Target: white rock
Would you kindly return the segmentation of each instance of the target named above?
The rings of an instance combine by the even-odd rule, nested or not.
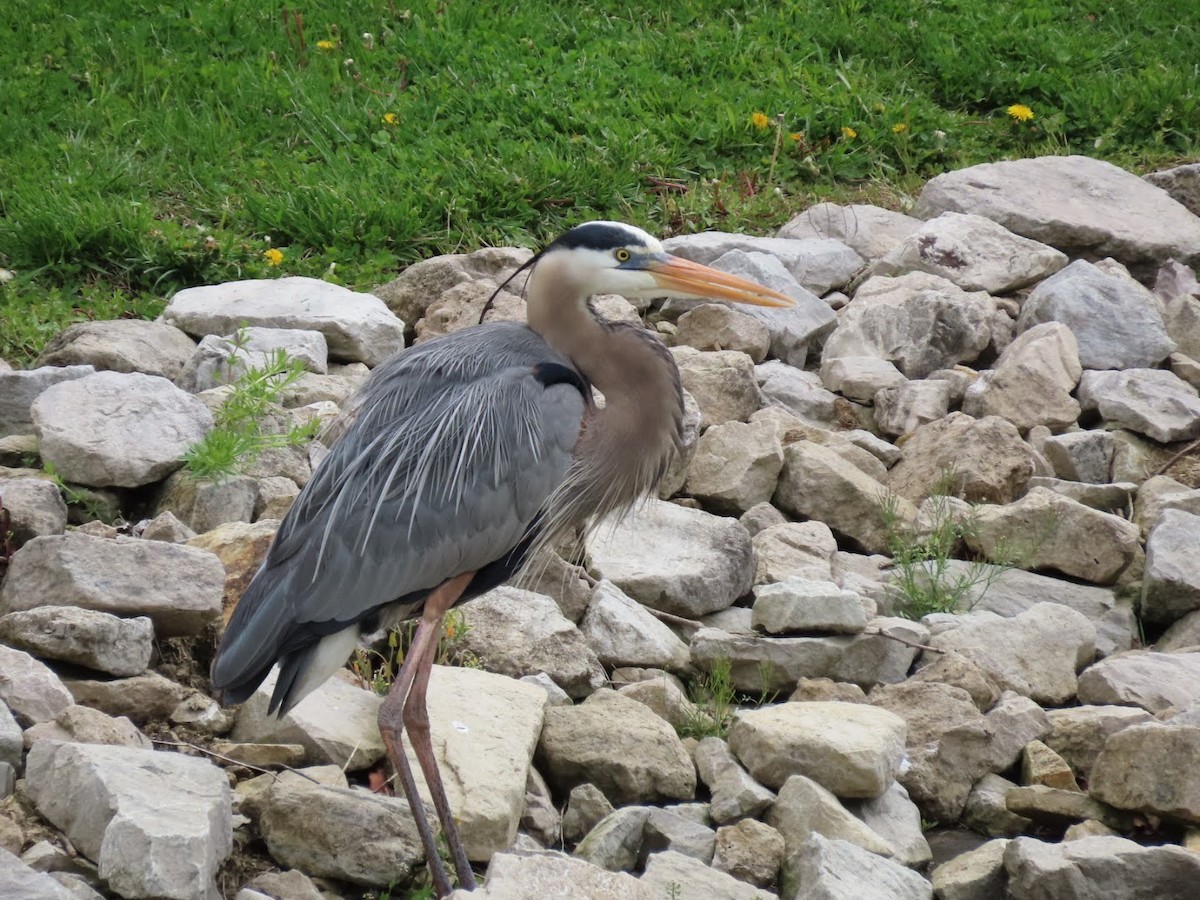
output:
[[[701,414],[700,425],[701,430],[716,424],[729,421],[746,421],[761,404],[759,389],[756,382],[753,361],[747,354],[734,350],[701,352],[689,347],[676,347],[670,351],[679,369],[683,388],[695,398]]]
[[[1079,678],[1078,695],[1081,704],[1137,706],[1154,714],[1172,707],[1185,707],[1200,698],[1200,652],[1179,652],[1167,653],[1133,650],[1111,656],[1088,668]]]
[[[602,580],[596,587],[580,626],[586,641],[602,664],[609,666],[650,666],[676,671],[686,670],[691,660],[687,646],[664,624],[610,581]]]
[[[921,869],[931,861],[932,856],[929,844],[924,835],[920,810],[909,798],[908,792],[897,782],[892,784],[884,794],[874,799],[848,802],[847,807],[873,831],[889,844],[894,852],[893,859],[910,868]]]
[[[898,212],[866,204],[840,205],[832,203],[819,203],[798,214],[781,227],[776,236],[780,238],[802,239],[807,238],[830,238],[842,241],[868,260],[880,258],[922,225],[921,220]]]
[[[759,503],[767,502],[774,493],[783,463],[783,453],[777,430],[771,422],[761,420],[749,423],[728,422],[712,426],[700,436],[689,466],[684,490],[718,513],[740,515]]]
[[[586,897],[590,900],[649,900],[637,879],[624,872],[610,872],[584,861],[561,854],[548,852],[531,855],[500,853],[491,858],[485,881],[475,892],[460,890],[452,893],[448,900],[528,900],[532,897],[550,898],[561,897]]]
[[[829,239],[807,239],[765,238],[718,232],[707,232],[671,238],[663,242],[664,250],[702,264],[710,264],[732,250],[763,253],[778,258],[797,281],[817,295],[823,295],[833,288],[839,288],[847,284],[864,262],[860,256],[840,241]]]
[[[1130,368],[1123,371],[1086,371],[1080,380],[1079,397],[1084,410],[1097,410],[1108,425],[1133,431],[1164,443],[1200,437],[1200,392],[1171,372],[1158,369]]]
[[[0,366],[0,436],[31,434],[35,431],[31,414],[31,408],[37,397],[51,386],[67,381],[78,379],[94,374],[96,370],[90,365],[77,366],[45,366],[28,370],[7,370]]]
[[[899,864],[875,855],[846,841],[830,840],[814,833],[797,853],[788,860],[784,870],[791,874],[798,889],[788,900],[862,900],[869,897],[873,900],[933,900],[932,886],[923,877]]]
[[[824,359],[820,371],[820,379],[829,390],[838,392],[849,399],[866,404],[873,403],[876,395],[885,388],[897,386],[908,381],[890,360],[872,356],[844,356]]]
[[[803,632],[841,633],[856,634],[866,628],[867,618],[861,598],[855,592],[842,590],[832,583],[793,577],[779,583],[759,586],[755,591],[752,624],[757,628],[772,634]]]
[[[72,696],[52,670],[26,652],[0,644],[0,700],[18,716],[30,723],[52,721],[66,708],[74,703]]]
[[[771,338],[767,326],[748,313],[718,304],[711,303],[691,308],[678,318],[675,342],[703,351],[710,350],[736,350],[746,353],[756,363],[764,360],[771,345]]]
[[[667,851],[651,854],[639,883],[647,899],[659,896],[677,898],[681,900],[773,900],[775,895],[752,886],[689,856],[677,852]]]
[[[874,397],[876,423],[884,434],[899,436],[915,431],[921,425],[944,418],[949,411],[950,385],[948,381],[930,380],[908,381],[879,390]]]
[[[817,374],[801,370],[781,362],[772,360],[755,367],[755,374],[761,393],[763,405],[770,409],[778,408],[787,411],[804,423],[828,429],[837,423],[839,397],[823,387]]]
[[[980,418],[990,415],[997,415],[1011,422],[1024,432],[1038,424],[1058,429],[1072,424],[1080,417],[1080,405],[1071,395],[1082,374],[1077,343],[1071,329],[1057,322],[1049,322],[1029,328],[1004,349],[990,372],[984,373],[965,393],[962,412]]]
[[[894,855],[894,849],[890,843],[845,808],[835,795],[810,778],[800,775],[791,775],[780,789],[778,797],[767,814],[767,822],[777,829],[785,839],[785,854],[795,854],[814,832],[827,838],[847,841],[881,856],[890,857]]]
[[[1008,875],[1008,894],[1016,900],[1069,900],[1104,897],[1184,898],[1190,896],[1200,875],[1200,855],[1177,846],[1145,847],[1121,837],[1093,836],[1061,843],[1047,843],[1023,836],[1010,841],[1004,853],[1004,865]]]
[[[1142,616],[1150,622],[1173,622],[1188,613],[1200,608],[1200,574],[1197,570],[1194,554],[1200,540],[1200,516],[1174,509],[1164,509],[1150,534],[1146,544],[1146,563],[1141,604]]]
[[[0,847],[0,895],[21,900],[79,900],[80,896],[59,883],[49,874],[35,870],[4,848]]]
[[[145,617],[122,618],[101,612],[73,607],[40,607],[29,610],[12,612],[0,617],[0,636],[12,646],[29,651],[43,657],[72,663],[119,676],[137,675],[146,669],[151,657],[154,634],[150,619]]]

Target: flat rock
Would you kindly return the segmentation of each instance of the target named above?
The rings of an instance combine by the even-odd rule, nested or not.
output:
[[[1004,506],[989,506],[976,509],[972,527],[964,539],[968,546],[988,559],[1004,559],[1006,553],[1015,558],[1024,569],[1050,569],[1095,584],[1112,584],[1140,552],[1140,532],[1137,526],[1120,516],[1093,509],[1045,488],[1032,488],[1022,498]]]
[[[687,855],[670,851],[664,851],[650,856],[639,882],[645,897],[669,896],[685,900],[772,900],[776,895],[752,886]]]
[[[613,528],[603,524],[588,546],[590,568],[598,578],[610,580],[633,599],[655,609],[692,619],[728,607],[749,590],[754,576],[753,550],[749,534],[738,522],[651,498]]]
[[[1151,622],[1174,622],[1187,614],[1200,608],[1200,574],[1197,570],[1193,554],[1200,541],[1200,516],[1175,509],[1164,509],[1146,543],[1146,560],[1141,603],[1142,617]]]
[[[1003,351],[991,370],[982,374],[967,390],[963,403],[963,412],[979,418],[995,414],[1013,423],[1022,433],[1037,425],[1058,429],[1075,423],[1081,412],[1080,403],[1071,395],[1082,373],[1077,342],[1071,330],[1059,322],[1049,322],[1032,327],[1020,335]]]
[[[638,864],[644,831],[652,808],[647,806],[624,806],[611,811],[592,827],[579,843],[574,852],[575,857],[613,872],[635,868]]]
[[[25,370],[6,370],[0,367],[0,436],[33,434],[35,430],[31,413],[31,407],[38,396],[50,387],[60,383],[85,377],[95,373],[95,367],[87,366],[46,366]]]
[[[949,409],[951,387],[948,381],[927,379],[929,380],[907,381],[893,386],[882,388],[874,397],[876,423],[885,435],[899,436],[912,432],[922,425],[943,418]]]
[[[195,342],[182,330],[161,322],[132,319],[81,322],[70,326],[51,339],[42,350],[37,361],[40,366],[92,365],[96,371],[136,372],[163,377],[177,383],[182,370],[195,349]]]
[[[187,546],[214,554],[223,567],[224,579],[221,601],[221,619],[222,627],[227,623],[237,603],[261,565],[272,542],[279,525],[279,520],[263,519],[252,524],[241,522],[226,522],[209,531],[191,538],[187,541]]]
[[[178,379],[181,387],[195,393],[236,382],[252,369],[262,369],[282,358],[306,371],[324,375],[328,373],[328,348],[324,335],[317,331],[279,328],[247,327],[238,330],[236,336],[205,335],[195,348]]]
[[[1132,829],[1134,821],[1130,815],[1119,811],[1077,790],[1062,790],[1043,785],[1015,787],[1008,791],[1005,798],[1008,810],[1038,825],[1057,829],[1087,821],[1100,822],[1111,828],[1128,831]]]
[[[1130,726],[1110,736],[1092,767],[1089,791],[1093,797],[1114,807],[1168,817],[1190,823],[1200,823],[1200,774],[1192,763],[1200,752],[1200,728],[1182,725],[1148,723]]]
[[[338,360],[376,365],[404,347],[404,325],[379,298],[316,279],[303,277],[285,277],[276,279],[251,280],[185,289],[176,293],[162,314],[162,319],[196,337],[233,334],[241,325],[320,331],[327,339],[330,356]]]
[[[914,213],[926,219],[949,210],[986,216],[1016,233],[1054,247],[1070,256],[1096,260],[1111,256],[1134,268],[1150,269],[1169,258],[1192,262],[1200,255],[1200,220],[1166,194],[1134,175],[1104,161],[1082,156],[1049,156],[971,166],[933,178],[924,186]]]
[[[1145,847],[1121,837],[1096,836],[1060,843],[1048,843],[1026,837],[1015,838],[1004,851],[1004,864],[1008,877],[1008,892],[1016,900],[1091,900],[1098,897],[1159,898],[1190,896],[1200,873],[1200,856],[1176,846]]]
[[[373,293],[387,304],[390,309],[412,329],[412,325],[420,320],[429,306],[448,290],[457,285],[485,279],[492,282],[493,288],[515,273],[516,269],[530,260],[533,254],[529,249],[514,247],[486,247],[469,253],[441,255],[417,262],[403,270],[396,279],[375,289]]]
[[[961,617],[960,626],[934,635],[929,642],[931,646],[944,650],[952,650],[970,659],[986,671],[1002,687],[1047,705],[1062,705],[1075,696],[1077,684],[1076,672],[1091,661],[1094,655],[1095,628],[1083,615],[1068,607],[1052,603],[1041,603],[1010,619],[983,613]]]
[[[72,696],[52,670],[26,652],[0,644],[0,699],[17,716],[29,723],[52,721],[73,702]]]
[[[202,439],[212,426],[212,417],[205,404],[164,378],[136,373],[101,372],[54,385],[37,395],[30,412],[40,441],[40,454],[65,480],[95,487],[137,487],[160,480],[183,465],[183,455],[190,446]]]
[[[872,269],[873,275],[898,275],[914,271],[922,271],[945,278],[965,290],[1004,294],[1042,280],[1068,264],[1066,255],[1040,242],[1021,237],[990,219],[975,215],[946,212],[925,222],[891,249]]]
[[[995,839],[987,842],[975,849],[958,855],[934,869],[931,876],[935,896],[941,900],[999,900],[1004,897],[1006,875],[1003,865],[1003,855],[1008,843],[1008,839]]]
[[[1162,362],[1176,347],[1167,332],[1159,307],[1150,291],[1129,277],[1107,272],[1084,260],[1078,260],[1039,284],[1022,304],[1018,325],[1021,332],[1043,323],[1058,322],[1070,329],[1076,339],[1080,363],[1087,369],[1151,368]]]
[[[868,897],[884,900],[932,900],[933,888],[921,875],[893,861],[880,857],[846,841],[827,839],[814,832],[796,854],[788,859],[785,869],[794,879],[797,889],[788,900],[859,900]]]
[[[1175,200],[1187,208],[1195,215],[1200,216],[1200,163],[1189,163],[1145,174],[1144,179],[1151,184],[1162,189]]]
[[[715,849],[715,830],[671,808],[652,808],[645,824],[640,858],[644,860],[659,852],[675,852],[697,860],[706,865],[710,865]]]
[[[837,327],[827,339],[822,352],[823,360],[845,357],[873,356],[892,361],[907,378],[924,378],[932,372],[976,359],[991,341],[989,325],[994,307],[989,295],[981,291],[968,292],[939,276],[918,272],[896,277],[877,276],[869,279],[858,288],[852,301],[841,313]]]
[[[23,738],[26,747],[31,747],[40,740],[49,740],[94,744],[117,745],[152,750],[153,746],[150,740],[125,717],[113,717],[95,709],[76,704],[64,708],[53,722],[44,722],[33,725],[26,729]]]
[[[225,524],[235,522],[248,523],[252,520],[259,497],[258,480],[247,475],[236,475],[215,479],[197,478],[185,472],[176,472],[164,481],[156,506],[157,513],[171,512],[196,533],[207,533]]]
[[[1200,698],[1200,652],[1185,652],[1163,653],[1152,651],[1133,650],[1113,655],[1088,668],[1079,678],[1078,697],[1081,704],[1137,706],[1154,714],[1173,706],[1184,707]]]
[[[188,699],[195,692],[153,671],[148,671],[139,675],[111,680],[67,678],[63,682],[76,703],[99,709],[114,717],[126,717],[140,726],[153,719],[166,719],[181,702]]]
[[[147,616],[152,620],[158,637],[194,635],[219,615],[225,574],[219,560],[211,553],[179,545],[121,537],[106,540],[75,532],[68,534],[35,538],[12,557],[7,577],[0,589],[0,614],[46,606],[75,606],[122,616]]]
[[[0,615],[0,638],[11,646],[29,651],[40,657],[71,663],[118,676],[136,675],[145,670],[150,661],[154,636],[151,620],[145,617],[122,618],[106,613],[74,607],[53,607],[47,606]]]
[[[718,628],[705,627],[694,633],[690,647],[693,664],[699,669],[710,671],[721,660],[730,664],[732,684],[739,690],[762,693],[793,690],[799,679],[828,676],[839,663],[854,638],[843,635],[804,637],[768,637],[750,633],[731,633]]]
[[[922,225],[922,220],[895,211],[867,204],[841,205],[833,203],[818,203],[795,216],[782,226],[776,236],[780,238],[802,239],[809,238],[827,238],[841,241],[869,260],[879,259]]]
[[[385,755],[385,747],[376,725],[381,698],[371,691],[358,686],[348,671],[341,671],[321,685],[282,718],[269,715],[267,709],[279,670],[274,668],[253,695],[241,706],[231,739],[238,742],[263,743],[293,743],[305,746],[309,764],[331,763],[352,771],[369,767]]]
[[[604,670],[578,627],[562,615],[557,603],[551,597],[503,585],[460,606],[466,627],[461,639],[461,647],[477,656],[483,669],[515,678],[544,671],[573,698],[583,698],[607,682]]]
[[[1051,436],[1043,441],[1039,448],[1060,479],[1103,485],[1109,483],[1116,441],[1108,431],[1083,431]],[[1085,503],[1090,506],[1098,508],[1095,503]]]
[[[799,283],[817,295],[823,295],[832,289],[845,286],[864,263],[860,256],[840,241],[832,239],[799,239],[755,237],[743,234],[715,232],[705,232],[671,238],[663,242],[664,249],[683,258],[708,265],[733,250],[761,253],[777,258]]]
[[[99,876],[120,896],[149,896],[187,900],[216,894],[215,875],[232,850],[231,792],[224,772],[205,759],[126,747],[40,741],[30,751],[26,769],[26,787],[40,814],[65,833],[75,847],[99,865]]]
[[[839,420],[839,413],[844,407],[844,401],[823,386],[818,375],[774,360],[770,360],[755,367],[755,374],[761,393],[761,404],[765,411],[785,411],[806,425],[827,429],[835,427]],[[784,437],[785,444],[790,442]]]
[[[1123,371],[1086,371],[1080,380],[1079,397],[1085,411],[1096,410],[1110,427],[1127,429],[1162,443],[1193,439],[1200,435],[1200,395],[1194,387],[1166,369],[1131,368]]]
[[[580,625],[584,638],[599,661],[606,666],[647,666],[676,671],[686,670],[691,663],[687,645],[667,626],[609,581],[601,581],[596,587]]]
[[[613,804],[642,802],[662,798],[691,800],[694,795],[696,779],[694,766],[672,727],[642,704],[611,691],[601,689],[578,706],[547,709],[538,750],[539,769],[558,790],[565,791],[584,782],[597,786]]]
[[[794,577],[779,583],[759,586],[755,591],[755,601],[752,611],[752,623],[755,628],[773,634],[802,633],[839,633],[856,634],[866,629],[867,617],[861,597],[853,592],[840,589],[833,583]]]
[[[880,796],[899,773],[906,730],[903,720],[888,711],[860,704],[833,702],[792,702],[741,712],[737,715],[729,737],[729,747],[756,779],[768,787],[779,788],[791,775],[805,775],[840,797],[870,798]]]
[[[872,356],[844,356],[823,360],[820,371],[821,382],[829,389],[859,403],[870,404],[881,390],[906,383],[907,379],[891,361]]]
[[[814,832],[827,838],[847,841],[878,855],[892,857],[895,850],[889,842],[844,807],[836,796],[816,782],[801,775],[792,775],[784,783],[775,802],[767,813],[766,819],[784,838],[786,855],[790,856],[798,851]]]
[[[795,577],[833,581],[832,563],[838,548],[836,539],[829,527],[822,522],[789,522],[785,520],[764,528],[754,535],[752,541],[757,562],[754,584],[769,584]]]
[[[590,900],[650,900],[639,881],[626,872],[611,872],[582,860],[557,853],[528,854],[498,853],[490,861],[484,883],[474,892],[460,890],[452,893],[448,900],[527,900],[531,897],[586,897]]]

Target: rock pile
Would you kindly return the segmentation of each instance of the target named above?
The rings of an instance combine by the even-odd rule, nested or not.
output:
[[[818,205],[769,238],[713,233],[670,239],[671,252],[764,282],[797,298],[794,309],[755,314],[721,306],[596,300],[608,317],[642,321],[671,346],[689,396],[688,458],[668,473],[660,496],[591,542],[583,568],[550,559],[534,582],[498,589],[463,606],[450,646],[463,667],[437,667],[429,690],[433,738],[469,856],[488,872],[480,897],[911,898],[1188,897],[1200,875],[1200,775],[1200,469],[1191,442],[1200,436],[1200,218],[1161,188],[1190,182],[1160,172],[1148,182],[1097,160],[1069,157],[998,163],[935,177],[909,216],[867,206]],[[159,322],[90,322],[62,332],[29,371],[0,365],[0,558],[0,895],[25,897],[344,898],[422,877],[421,846],[405,803],[383,791],[377,693],[350,671],[332,679],[279,722],[265,715],[270,683],[237,711],[222,710],[205,691],[213,641],[320,452],[268,451],[241,478],[201,482],[179,474],[185,448],[209,430],[229,379],[281,347],[305,366],[272,420],[334,415],[369,368],[399,348],[475,322],[495,287],[529,256],[503,247],[424,261],[368,296],[305,278],[220,285],[179,292]],[[488,316],[520,319],[524,302],[504,293]]]

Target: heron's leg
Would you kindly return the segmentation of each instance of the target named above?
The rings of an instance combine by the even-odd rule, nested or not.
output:
[[[378,722],[388,755],[398,775],[416,825],[438,898],[448,895],[452,888],[438,852],[434,835],[427,818],[423,802],[419,794],[411,768],[403,748],[401,736],[404,701],[409,692],[424,653],[423,648],[426,643],[436,644],[437,630],[423,619],[419,623],[409,652],[379,711]]]
[[[413,746],[454,860],[455,869],[461,887],[472,891],[476,886],[476,881],[452,815],[433,751],[426,697],[432,666],[436,653],[436,643],[431,643],[427,658],[421,661],[404,707],[404,724]]]

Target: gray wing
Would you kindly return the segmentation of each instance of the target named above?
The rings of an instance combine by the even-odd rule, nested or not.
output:
[[[482,568],[515,548],[568,469],[584,412],[583,394],[570,383],[545,384],[535,376],[535,365],[570,365],[524,325],[499,323],[469,329],[400,353],[376,369],[356,399],[352,421],[285,517],[264,563],[237,606],[212,671],[215,686],[234,685],[268,669],[275,659],[304,643],[339,630],[400,597],[433,588],[454,575]]]

